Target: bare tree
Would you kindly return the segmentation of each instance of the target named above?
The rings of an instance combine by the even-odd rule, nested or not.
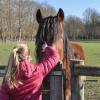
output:
[[[85,34],[83,33],[84,27],[82,20],[78,17],[70,15],[71,16],[67,16],[65,23],[65,32],[68,34],[69,38],[77,39],[81,34]]]
[[[83,12],[85,25],[85,30],[88,38],[91,39],[93,39],[97,33],[96,31],[98,26],[97,23],[100,22],[99,19],[100,21],[100,16],[98,12],[94,9],[93,9],[87,8],[89,9],[86,9],[84,13]],[[100,26],[99,27],[100,29]]]

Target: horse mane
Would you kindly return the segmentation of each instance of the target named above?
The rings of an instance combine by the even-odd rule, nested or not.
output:
[[[64,33],[63,39],[64,47],[63,45],[64,56],[70,59],[73,58],[74,52],[72,48],[71,49],[71,45],[69,41],[68,37],[66,33]]]
[[[46,18],[42,20],[42,21],[39,25],[39,26],[36,36],[36,43],[35,41],[36,47],[36,58],[37,62],[41,62],[39,61],[43,60],[44,54],[42,51],[42,47],[45,42],[48,44],[46,45],[52,45],[58,37],[55,36],[55,33],[58,33],[56,32],[57,28],[57,25],[55,21],[54,17],[50,16]]]

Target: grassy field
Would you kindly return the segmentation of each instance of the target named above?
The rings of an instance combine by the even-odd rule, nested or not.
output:
[[[9,55],[14,46],[18,43],[15,42],[9,42],[5,43],[0,43],[0,65],[7,65]],[[29,48],[31,52],[31,55],[33,59],[32,61],[35,62],[35,51],[34,53],[35,47],[34,42],[24,42],[22,43],[27,43]]]
[[[83,48],[85,53],[86,61],[87,64],[90,65],[95,65],[100,66],[100,41],[80,41],[82,42],[78,42]]]
[[[88,65],[93,65],[91,66],[95,65],[100,66],[100,41],[80,41],[76,43],[80,44],[83,48],[85,53],[86,63]],[[85,95],[85,100],[100,100],[100,78],[98,77],[86,77],[89,79],[96,79],[99,81],[95,82],[91,82],[93,81],[87,82],[85,84],[85,92],[86,90]],[[8,42],[6,43],[0,43],[0,65],[6,65],[8,60],[8,57],[12,49],[16,43],[14,42]],[[30,49],[32,57],[33,57],[33,62],[35,62],[35,51],[34,53],[35,47],[34,42],[24,42],[27,43]]]
[[[100,41],[83,41],[79,42],[76,43],[78,43],[83,47],[85,54],[86,60],[86,64],[91,65],[98,65],[99,67],[100,63]],[[9,42],[5,43],[0,43],[0,65],[6,65],[7,63],[9,54],[16,43],[12,42]],[[34,50],[35,46],[34,47],[34,42],[24,42],[27,43],[31,51],[32,59],[33,57],[33,63],[35,60],[35,54]]]

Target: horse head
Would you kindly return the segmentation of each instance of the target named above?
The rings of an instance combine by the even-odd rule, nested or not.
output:
[[[58,12],[55,16],[49,16],[44,18],[40,10],[41,9],[38,9],[36,15],[36,19],[39,25],[38,30],[36,36],[36,57],[38,62],[40,62],[42,60],[44,55],[43,56],[42,47],[45,42],[49,45],[49,46],[53,44],[53,43],[58,44],[58,43],[55,42],[59,40],[63,37],[64,30],[63,32],[64,23],[63,25],[64,21],[64,13],[62,9],[60,8]],[[63,46],[59,44],[58,46],[56,44],[56,47],[58,47]],[[61,42],[60,40],[59,43]]]

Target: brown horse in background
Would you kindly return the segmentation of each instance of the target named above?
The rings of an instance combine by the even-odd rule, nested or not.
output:
[[[74,43],[70,43],[69,41],[66,33],[64,33],[64,13],[62,9],[60,8],[56,16],[51,16],[44,18],[43,17],[40,10],[38,8],[36,15],[37,22],[39,23],[39,27],[36,35],[36,56],[37,62],[41,62],[44,58],[44,55],[42,51],[42,47],[45,42],[49,45],[55,44],[54,45],[56,46],[56,50],[59,54],[62,62],[63,64],[63,69],[67,70],[66,71],[66,89],[65,93],[66,97],[65,96],[66,100],[70,100],[71,94],[71,79],[70,81],[71,77],[70,64],[70,59],[78,59],[85,60],[84,53],[82,47],[79,45]]]

